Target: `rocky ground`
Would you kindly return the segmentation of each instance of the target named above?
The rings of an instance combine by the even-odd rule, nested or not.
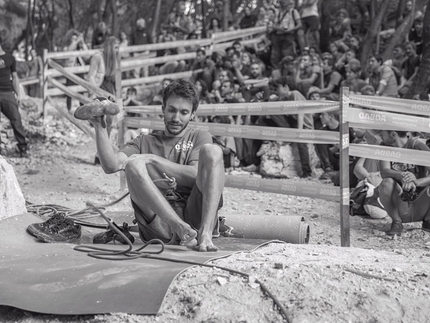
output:
[[[390,224],[389,219],[375,220],[356,216],[350,218],[351,232],[351,248],[340,248],[339,204],[323,200],[225,188],[225,205],[220,215],[236,213],[248,215],[276,215],[281,216],[302,215],[310,226],[310,242],[306,245],[272,243],[250,252],[242,252],[211,263],[242,271],[252,275],[250,280],[217,269],[198,267],[188,269],[173,282],[157,316],[144,316],[115,313],[100,315],[74,316],[57,316],[26,312],[15,308],[0,306],[0,322],[200,322],[426,322],[430,322],[430,235],[420,230],[420,223],[405,225],[407,231],[399,238],[393,239],[384,235]],[[111,201],[121,194],[118,174],[105,175],[99,165],[93,165],[95,144],[70,123],[51,111],[51,117],[47,120],[46,131],[40,131],[40,126],[33,119],[33,135],[30,158],[25,159],[17,158],[10,145],[4,156],[13,166],[22,191],[27,201],[37,204],[57,204],[76,210],[83,208],[87,200],[102,204]],[[264,294],[253,277],[261,281],[283,306],[287,315],[282,316],[271,298]],[[112,211],[130,210],[127,199],[108,209]],[[1,122],[2,140],[6,139],[8,123],[4,117]],[[302,180],[318,184],[316,178]]]

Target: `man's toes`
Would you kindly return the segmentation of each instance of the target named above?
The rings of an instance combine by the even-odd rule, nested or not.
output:
[[[195,251],[196,250],[200,252],[214,252],[218,251],[218,247],[217,247],[212,244],[206,245],[208,244],[200,244],[195,247]]]
[[[186,245],[187,245],[193,241],[193,240],[197,238],[197,232],[194,230],[190,230],[184,234],[181,240],[181,244]]]

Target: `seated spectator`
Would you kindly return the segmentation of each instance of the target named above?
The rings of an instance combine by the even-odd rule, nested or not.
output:
[[[272,79],[277,80],[281,78],[284,78],[290,90],[296,90],[297,86],[296,85],[296,79],[295,81],[297,70],[296,63],[294,57],[290,56],[286,56],[282,59],[281,63],[281,67],[280,71],[274,70],[276,71],[272,71]]]
[[[266,9],[263,7],[259,7],[257,15],[257,20],[255,26],[267,26],[268,22],[268,19]]]
[[[412,42],[415,43],[416,47],[416,52],[419,56],[420,55],[422,54],[423,44],[423,18],[424,17],[420,16],[414,20],[414,24],[409,33],[407,38],[408,42]]]
[[[214,144],[218,145],[222,149],[223,153],[224,167],[226,169],[232,167],[238,166],[238,162],[236,162],[237,158],[236,157],[236,151],[235,138],[230,136],[222,136],[214,135],[213,138]],[[215,116],[211,121],[215,123],[230,124],[230,119],[226,116]]]
[[[260,116],[258,119],[257,124],[263,126],[273,126],[287,128],[298,128],[299,123],[297,115],[273,115],[269,116]],[[281,78],[277,83],[278,90],[277,91],[277,101],[296,101],[300,100],[303,101],[307,99],[298,91],[290,91],[286,78]],[[297,145],[301,162],[302,173],[299,177],[304,178],[312,177],[312,172],[309,155],[308,144],[304,143],[297,143]],[[304,129],[314,129],[313,118],[312,114],[305,114],[304,116],[303,123]]]
[[[360,62],[356,59],[352,59],[345,67],[346,73],[346,78],[345,80],[341,82],[341,87],[348,87],[351,93],[360,94],[365,94],[361,92],[363,91],[362,90],[367,84],[364,80],[360,79],[361,70],[361,66]]]
[[[204,81],[207,85],[209,91],[212,91],[212,85],[215,78],[215,64],[210,58],[206,56],[206,52],[204,48],[199,48],[196,52],[196,58],[193,63],[191,68],[192,72],[197,70],[202,69],[203,71],[197,73],[193,73],[190,81],[194,83],[196,80],[200,79]]]
[[[251,60],[247,61],[245,60],[247,64],[246,65],[242,63],[242,56],[240,52],[236,51],[235,51],[232,56],[232,63],[233,65],[237,65],[244,79],[249,79],[251,75],[250,71],[251,69]]]
[[[334,59],[330,53],[323,53],[323,70],[324,76],[323,81],[324,87],[319,90],[320,95],[326,99],[338,101],[339,99],[340,84],[342,79],[342,77],[338,72],[333,69],[334,65]]]
[[[240,98],[235,91],[235,87],[233,81],[228,79],[227,79],[223,81],[222,82],[220,87],[219,90],[215,90],[215,96],[216,102],[221,103],[237,103],[244,102],[243,97],[241,100]]]
[[[169,78],[166,78],[162,80],[161,84],[161,88],[158,92],[158,93],[154,95],[151,102],[150,101],[150,105],[161,105],[163,102],[163,96],[164,90],[173,80]]]
[[[233,83],[234,77],[233,73],[228,69],[226,69],[223,67],[222,67],[217,74],[216,78],[212,85],[213,91],[218,90],[221,86],[222,82],[229,80]]]
[[[137,100],[137,90],[133,87],[129,87],[126,92],[126,96],[123,102],[123,107],[140,106],[144,105],[142,101]],[[128,126],[124,134],[124,142],[127,143],[134,139],[141,133],[149,134],[149,129],[141,128],[143,129]],[[136,113],[130,112],[126,112],[125,115],[127,117],[139,117],[152,118],[147,114]]]
[[[311,58],[309,55],[303,55],[300,60],[300,64],[298,69],[297,69],[295,81],[296,81],[297,89],[304,95],[306,95],[308,91],[311,86],[320,86],[321,79],[320,78],[320,66],[313,66]]]
[[[417,55],[416,50],[416,46],[414,42],[410,42],[405,45],[405,48],[407,59],[403,62],[401,72],[402,72],[401,81],[399,88],[399,93],[402,98],[407,98],[411,99],[412,97],[409,92],[412,86],[413,81],[417,75],[421,62],[421,58]]]
[[[397,85],[397,81],[394,73],[392,69],[388,66],[382,64],[383,61],[381,55],[375,54],[377,55],[372,55],[369,59],[369,67],[371,71],[371,74],[369,78],[369,84],[373,86],[376,90],[375,94],[378,96],[398,97]]]
[[[335,61],[336,63],[343,55],[343,53],[339,51],[338,45],[336,43],[332,42],[329,45],[329,52],[332,54]]]
[[[393,49],[393,51],[392,58],[385,61],[384,65],[390,66],[395,74],[398,84],[401,84],[401,80],[402,72],[401,73],[403,63],[406,59],[405,54],[405,50],[403,45],[396,45]]]
[[[364,95],[374,96],[376,91],[375,90],[373,86],[368,84],[369,85],[365,85],[361,90],[361,94]]]
[[[422,221],[422,229],[426,231],[430,231],[430,214],[429,210],[430,200],[430,189],[429,187],[430,179],[428,175],[430,168],[423,166],[399,163],[399,162],[380,161],[381,176],[383,180],[379,186],[380,200],[392,221],[391,228],[385,233],[390,236],[401,235],[403,231],[403,223]],[[414,138],[408,138],[406,131],[394,131],[382,130],[382,137],[386,146],[390,146],[415,150],[430,151],[429,147],[418,139]]]
[[[261,70],[261,66],[257,63],[253,63],[251,66],[250,75],[250,79],[245,79],[240,70],[237,62],[232,62],[234,63],[233,67],[239,84],[242,88],[242,95],[246,102],[264,101],[268,101],[270,96],[269,79],[263,76]]]
[[[339,171],[339,146],[330,144],[315,144],[316,153],[321,163],[324,173],[320,177],[321,180],[327,180],[329,179],[333,181],[336,177],[334,171]],[[321,113],[320,117],[322,125],[320,130],[331,131],[339,131],[339,118],[338,111],[331,112],[325,112]],[[349,128],[349,139],[351,143],[354,139],[354,133],[352,128]],[[334,184],[338,184],[335,180]],[[349,183],[354,187],[353,183]]]
[[[186,39],[187,36],[197,28],[193,21],[191,17],[185,14],[186,5],[185,1],[181,0],[177,4],[176,11],[168,15],[166,22],[162,26],[163,29],[167,29],[170,32],[176,34],[176,39],[181,40]]]
[[[213,103],[213,98],[210,96],[207,85],[202,79],[197,79],[199,80],[196,80],[194,85],[195,85],[197,92],[199,96],[199,103],[202,104],[206,104]]]
[[[335,68],[342,76],[344,79],[346,76],[346,74],[345,65],[347,65],[351,59],[356,59],[356,53],[354,49],[348,49],[342,56],[335,64]]]
[[[338,12],[336,16],[336,19],[330,29],[330,36],[329,41],[331,42],[329,43],[334,42],[339,46],[341,42],[345,42],[348,36],[352,35],[352,33],[349,16],[347,10],[342,8]]]
[[[93,33],[92,41],[91,46],[93,49],[100,48],[102,47],[108,36],[108,29],[106,23],[102,21],[100,21],[97,26]]]

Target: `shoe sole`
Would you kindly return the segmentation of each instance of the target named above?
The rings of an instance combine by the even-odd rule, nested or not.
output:
[[[93,101],[77,108],[74,113],[74,118],[82,120],[88,120],[94,117],[99,117],[105,115],[109,115],[113,116],[118,114],[120,111],[119,106],[114,103],[107,100],[102,101]],[[103,103],[107,101],[109,103]]]
[[[39,231],[34,234],[37,239],[43,242],[48,243],[80,243],[81,241],[81,236],[75,238],[62,240],[54,240],[51,236]]]

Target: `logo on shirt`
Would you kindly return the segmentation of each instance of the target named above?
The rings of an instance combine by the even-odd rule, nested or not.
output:
[[[187,141],[189,142],[181,141],[183,142],[178,142],[174,147],[177,152],[183,151],[184,153],[192,149],[193,148],[193,144],[192,141]]]
[[[6,66],[6,64],[4,60],[0,58],[0,68],[5,68]]]

